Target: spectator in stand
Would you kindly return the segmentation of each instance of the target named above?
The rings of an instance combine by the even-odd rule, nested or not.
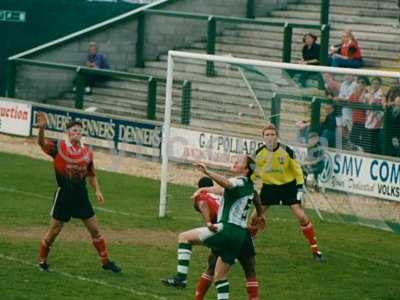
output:
[[[321,144],[325,146],[331,147],[335,147],[336,131],[336,120],[335,107],[333,103],[329,103],[325,105],[325,117],[320,123],[320,128],[318,133],[321,138]],[[298,130],[298,141],[302,143],[308,143],[308,140],[311,133],[310,131],[311,123],[309,120],[304,120],[296,123],[296,126]]]
[[[383,104],[388,105],[393,104],[395,101],[396,97],[400,96],[400,80],[396,80],[396,81],[389,89],[386,94],[384,102],[386,102]]]
[[[302,58],[298,62],[299,64],[314,65],[320,65],[320,46],[317,42],[317,36],[309,32],[303,36]],[[311,72],[300,72],[299,82],[302,87],[306,87],[306,82],[310,77],[314,77],[318,80],[319,84],[323,86],[323,82],[322,78],[319,73]]]
[[[302,59],[297,62],[300,64],[315,65],[319,65],[320,63],[319,58],[320,60],[320,45],[316,43],[317,41],[317,36],[309,32],[304,35],[303,40],[302,40],[304,45],[302,49]]]
[[[352,116],[353,122],[350,137],[351,142],[360,149],[360,148],[364,150],[365,144],[366,128],[365,130],[366,116],[366,111],[361,109],[352,109]],[[370,82],[368,78],[364,76],[359,76],[357,82],[357,87],[354,91],[349,98],[349,102],[358,103],[365,103],[365,97],[368,91],[367,88],[370,84]]]
[[[336,145],[336,126],[337,128],[336,117],[335,108],[334,104],[329,103],[325,105],[325,113],[326,115],[324,120],[320,125],[320,132],[321,142],[325,145],[327,144],[328,147],[333,147],[333,149]]]
[[[88,52],[87,59],[85,65],[90,68],[106,69],[110,69],[110,66],[104,54],[99,53],[97,44],[94,42],[90,42]],[[103,82],[107,80],[107,76],[95,74],[85,74],[85,93],[89,94],[92,92],[92,88],[98,84]],[[74,91],[76,91],[76,87],[74,87]]]
[[[353,34],[350,30],[347,30],[342,33],[341,40],[341,44],[335,46],[331,48],[331,52],[329,57],[328,64],[334,67],[354,68],[358,68],[362,67],[363,63],[362,57],[361,50],[356,39]]]
[[[390,155],[400,157],[400,83],[399,81],[391,87],[387,93],[385,99],[384,103],[384,107],[388,106],[391,108],[390,117],[390,141],[391,139]]]
[[[340,84],[337,96],[331,98],[335,101],[336,110],[338,134],[342,136],[341,141],[342,145],[346,145],[349,140],[349,134],[351,130],[353,122],[352,117],[352,109],[342,104],[339,104],[339,101],[348,101],[350,96],[352,95],[355,90],[357,86],[357,82],[355,77],[351,75],[346,75],[343,82]],[[333,86],[333,82],[329,85]]]
[[[335,80],[332,75],[331,73],[325,73],[324,72],[323,77],[325,84],[325,95],[329,98],[333,98],[338,97],[340,91],[341,83]]]
[[[381,154],[380,142],[379,138],[383,127],[383,122],[384,112],[376,110],[366,110],[366,120],[365,124],[366,132],[365,152],[376,154]],[[382,105],[384,101],[384,97],[382,89],[382,81],[380,77],[375,77],[371,79],[371,87],[369,91],[365,96],[365,102],[368,104]]]

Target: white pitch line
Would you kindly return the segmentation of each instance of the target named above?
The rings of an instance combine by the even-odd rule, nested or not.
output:
[[[152,294],[144,292],[138,291],[134,289],[120,286],[111,284],[102,280],[93,279],[83,276],[79,275],[77,276],[63,271],[59,271],[53,268],[49,272],[54,273],[73,279],[81,281],[89,282],[94,284],[110,288],[122,291],[127,292],[133,295],[160,300],[166,300],[169,298],[159,296]],[[13,257],[2,254],[0,254],[0,258],[8,261],[15,262],[28,266],[37,268],[37,265],[27,261]]]
[[[93,206],[94,209],[102,212],[121,215],[125,216],[145,219],[152,218],[152,219],[158,217],[154,215],[149,215],[129,213],[112,209],[97,206]],[[16,193],[28,196],[35,197],[40,199],[51,200],[51,198],[40,194],[28,192],[21,191],[17,189],[13,188],[0,187],[0,191],[4,191],[12,193]],[[275,223],[284,222],[297,222],[293,219],[289,219],[276,217],[275,218],[271,218],[266,221],[271,222],[277,222]],[[200,219],[196,217],[184,216],[174,216],[171,218],[180,220],[199,221]]]
[[[22,191],[13,188],[1,187],[0,185],[0,190],[3,191],[8,192],[21,194],[23,195],[35,197],[40,199],[44,199],[48,200],[52,198],[46,196],[35,193],[26,192]]]
[[[360,255],[339,250],[329,250],[327,251],[335,254],[342,255],[356,259],[361,260],[363,260],[374,264],[383,266],[399,268],[400,270],[400,264],[397,264],[397,263],[379,259],[375,259],[367,257],[364,257]]]

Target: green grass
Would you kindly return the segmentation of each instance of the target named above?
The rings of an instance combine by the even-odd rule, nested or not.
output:
[[[46,273],[39,272],[34,266],[37,255],[39,240],[47,227],[52,198],[55,188],[55,180],[50,162],[27,158],[22,156],[0,153],[0,299],[161,299],[185,300],[193,298],[195,284],[199,275],[206,266],[207,250],[203,248],[195,248],[189,276],[189,286],[184,290],[175,290],[162,287],[158,279],[174,273],[176,261],[175,238],[170,234],[201,225],[200,217],[193,210],[189,196],[194,188],[174,185],[170,190],[172,200],[169,204],[170,218],[157,219],[159,185],[157,181],[101,171],[97,172],[106,200],[105,208],[115,212],[96,211],[102,229],[110,235],[109,250],[111,257],[123,267],[123,272],[117,275],[102,271],[89,239],[74,237],[74,232],[86,233],[79,220],[73,220],[66,227],[52,249],[50,263],[54,272]],[[322,249],[328,260],[323,264],[313,261],[306,243],[294,219],[287,209],[276,207],[269,212],[268,229],[256,239],[257,257],[257,273],[261,286],[261,299],[320,299],[335,300],[340,299],[391,300],[400,299],[400,236],[392,233],[351,225],[320,223],[312,212],[308,212],[313,220]],[[230,274],[231,290],[231,299],[238,300],[246,299],[243,274],[239,266],[235,266]],[[216,299],[215,290],[211,289],[207,299]],[[133,231],[138,235],[137,239],[127,236]],[[160,236],[160,244],[154,239],[154,234]]]

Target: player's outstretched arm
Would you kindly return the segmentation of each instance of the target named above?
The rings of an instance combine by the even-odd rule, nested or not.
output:
[[[224,191],[224,189],[219,186],[214,186],[210,187],[204,187],[200,188],[193,194],[191,198],[194,199],[201,194],[201,193],[206,192],[218,195],[223,195]]]
[[[198,204],[198,207],[205,223],[207,227],[208,227],[210,231],[216,232],[218,229],[211,221],[211,217],[209,208],[208,204],[204,201],[200,201]]]
[[[229,180],[229,179],[224,176],[213,172],[208,170],[207,166],[203,163],[200,163],[198,162],[193,164],[199,171],[208,176],[212,179],[219,185],[224,188],[228,188],[228,189],[233,187],[233,185]]]
[[[255,210],[253,210],[253,211],[250,218],[250,227],[253,227],[259,229],[264,229],[265,227],[265,219],[263,215],[265,210],[263,206],[262,205],[259,195],[257,191],[255,191],[254,196],[253,202],[255,206]]]
[[[99,204],[104,204],[104,198],[102,193],[100,189],[99,182],[98,184],[97,177],[95,176],[88,176],[88,180],[90,185],[91,185],[95,192],[96,196],[96,198]]]
[[[260,197],[257,191],[254,192],[254,197],[253,201],[256,211],[256,216],[260,218],[264,217],[263,216],[264,211],[262,205]]]

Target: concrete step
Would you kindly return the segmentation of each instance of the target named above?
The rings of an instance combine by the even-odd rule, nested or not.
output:
[[[394,21],[388,24],[376,22],[371,24],[365,24],[356,22],[352,23],[341,22],[331,21],[331,26],[332,30],[339,30],[341,31],[347,29],[351,26],[353,32],[359,32],[389,33],[398,34],[400,31],[398,28],[395,28],[396,22]],[[293,16],[280,17],[272,16],[265,18],[256,18],[260,20],[275,22],[307,24],[319,25],[319,19],[306,19],[299,15],[295,17]],[[236,26],[239,28],[251,30],[276,31],[283,31],[283,28],[270,26],[260,25],[245,24],[241,24]],[[304,32],[309,31],[306,29],[298,30]]]
[[[363,24],[371,26],[371,25],[375,25],[379,26],[384,25],[390,26],[398,23],[397,18],[391,18],[373,17],[375,18],[367,17],[363,17],[355,15],[350,15],[336,14],[332,13],[334,14],[330,14],[330,23],[353,24]],[[314,12],[296,11],[291,10],[287,11],[273,11],[269,14],[273,17],[283,18],[290,22],[289,20],[294,19],[299,19],[319,21],[320,16],[320,12]]]
[[[349,1],[345,0],[335,0],[330,2],[331,8],[340,7],[353,8],[357,9],[361,8],[370,9],[375,9],[394,10],[398,9],[397,0],[387,1],[389,0],[375,0],[371,1],[361,0],[353,0]],[[321,4],[321,0],[302,0],[300,5],[313,5],[319,8]]]
[[[341,5],[341,6],[334,5],[335,1],[331,1],[331,5],[330,10],[331,14],[336,15],[340,14],[341,15],[348,15],[366,17],[394,18],[398,18],[398,12],[391,4],[386,7],[369,7],[361,6],[353,7],[345,6]],[[320,5],[310,4],[289,4],[286,8],[286,10],[290,11],[294,11],[301,12],[299,11],[307,12],[320,13]],[[376,3],[380,3],[377,0]],[[348,2],[353,2],[352,0]]]
[[[255,46],[260,45],[269,48],[274,48],[278,50],[281,50],[283,46],[283,33],[277,32],[246,30],[241,29],[239,30],[230,30],[224,31],[224,35],[217,38],[217,42]],[[375,34],[360,32],[354,32],[354,33],[363,49],[368,49],[392,51],[396,52],[400,50],[400,34]],[[292,47],[296,49],[301,49],[303,46],[302,39],[305,32],[294,32],[292,40]],[[330,37],[330,44],[336,44],[340,42],[341,31],[332,31]],[[375,41],[379,40],[379,42]]]

